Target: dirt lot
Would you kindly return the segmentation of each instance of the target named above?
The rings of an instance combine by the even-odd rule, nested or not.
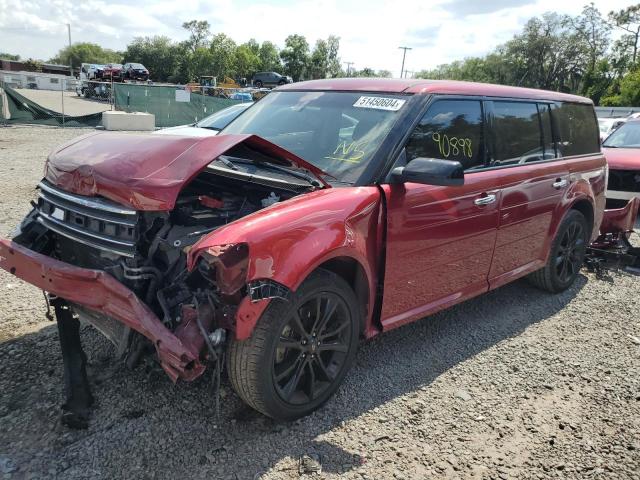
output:
[[[64,106],[64,114],[72,116],[78,116],[102,112],[111,109],[110,105],[106,102],[86,99],[78,96],[75,92],[64,92],[44,90],[24,89],[18,89],[17,92],[38,104],[44,107],[58,112],[62,112]]]
[[[317,413],[293,423],[275,423],[244,407],[225,380],[220,418],[216,420],[210,378],[175,386],[150,362],[132,372],[114,363],[110,343],[88,327],[82,332],[90,362],[90,378],[98,403],[88,431],[70,431],[58,425],[59,407],[62,401],[61,360],[55,325],[45,320],[42,292],[0,271],[0,473],[4,478],[283,479],[299,478],[298,461],[303,454],[320,456],[322,474],[305,474],[303,478],[400,479],[435,478],[640,478],[640,279],[617,275],[605,282],[585,273],[569,291],[553,297],[520,281],[412,325],[391,332],[361,347],[355,366],[337,396]],[[47,150],[83,131],[25,127],[0,129],[0,234],[7,235],[27,211]]]

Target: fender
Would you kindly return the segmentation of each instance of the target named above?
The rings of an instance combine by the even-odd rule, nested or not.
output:
[[[369,286],[369,303],[366,326],[370,324],[375,296],[378,271],[380,192],[376,186],[325,189],[302,195],[261,210],[229,224],[204,237],[193,246],[188,255],[188,269],[193,270],[200,261],[215,263],[218,286],[222,292],[231,295],[237,293],[240,287],[257,280],[271,280],[294,292],[310,273],[326,261],[338,257],[349,257],[357,261],[365,271]],[[268,299],[253,301],[246,295],[240,302],[236,314],[236,337],[243,340],[249,337],[258,319],[269,303]],[[243,258],[232,252],[246,252]]]
[[[570,162],[569,169],[569,177],[570,185],[556,209],[543,250],[546,254],[544,260],[546,264],[551,247],[551,243],[555,237],[560,224],[566,213],[579,202],[586,201],[590,204],[593,212],[593,222],[590,240],[597,238],[604,211],[606,180],[606,165],[602,156],[596,161],[592,158],[579,160]],[[592,170],[586,171],[590,166]],[[581,172],[580,168],[586,170]]]

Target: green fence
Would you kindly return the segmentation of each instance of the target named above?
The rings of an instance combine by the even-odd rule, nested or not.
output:
[[[240,101],[210,96],[194,93],[190,93],[179,87],[130,84],[114,84],[114,90],[113,94],[115,109],[130,112],[145,112],[154,114],[156,127],[167,127],[194,123],[222,109],[234,104],[240,103]]]

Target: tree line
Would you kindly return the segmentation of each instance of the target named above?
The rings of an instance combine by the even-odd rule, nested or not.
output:
[[[548,13],[530,19],[519,34],[484,56],[467,58],[414,74],[418,78],[465,80],[561,91],[588,96],[597,104],[608,106],[640,106],[640,64],[638,48],[640,43],[640,3],[604,16],[591,2],[576,16]],[[339,55],[340,39],[333,35],[317,40],[312,49],[304,35],[295,34],[288,36],[282,49],[269,40],[260,43],[253,39],[239,45],[224,33],[213,34],[208,21],[192,20],[181,25],[189,33],[188,40],[177,42],[166,36],[137,37],[120,53],[92,43],[76,43],[61,50],[50,62],[78,66],[82,63],[107,63],[140,62],[149,69],[154,80],[162,82],[187,83],[205,75],[249,80],[257,71],[272,71],[291,76],[294,81],[348,76],[391,77],[391,71],[367,69],[344,71]],[[19,60],[19,56],[0,53],[0,57]],[[29,59],[26,64],[37,69],[37,61]]]
[[[272,71],[291,76],[294,81],[350,76],[391,77],[391,72],[384,70],[376,71],[370,68],[345,72],[342,66],[339,55],[340,38],[331,34],[325,39],[318,39],[312,49],[303,35],[293,34],[286,38],[284,48],[280,49],[271,41],[257,42],[254,38],[240,45],[224,33],[212,34],[208,21],[193,20],[183,23],[182,27],[190,33],[186,41],[177,42],[166,36],[135,37],[123,52],[114,51],[89,42],[76,43],[62,49],[48,62],[75,66],[77,69],[81,63],[95,63],[99,64],[131,62],[143,63],[150,71],[153,79],[160,82],[183,83],[195,81],[201,76],[214,76],[221,80],[225,77],[250,80],[254,73],[261,71]],[[20,56],[0,53],[0,57],[18,61]]]
[[[528,87],[568,92],[590,97],[597,104],[605,106],[640,106],[640,67],[638,63],[638,49],[640,37],[640,3],[618,11],[611,11],[605,18],[592,3],[584,7],[581,15],[573,16],[550,13],[530,19],[525,25],[523,31],[485,56],[468,58],[439,66],[434,69],[421,71],[416,74],[417,78],[462,80]],[[617,40],[612,41],[612,34],[617,29],[621,34]]]

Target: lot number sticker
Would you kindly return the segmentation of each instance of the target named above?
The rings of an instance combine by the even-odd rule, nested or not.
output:
[[[400,109],[404,104],[405,100],[394,98],[380,97],[362,96],[354,103],[353,107],[375,109],[391,111],[396,111]]]

